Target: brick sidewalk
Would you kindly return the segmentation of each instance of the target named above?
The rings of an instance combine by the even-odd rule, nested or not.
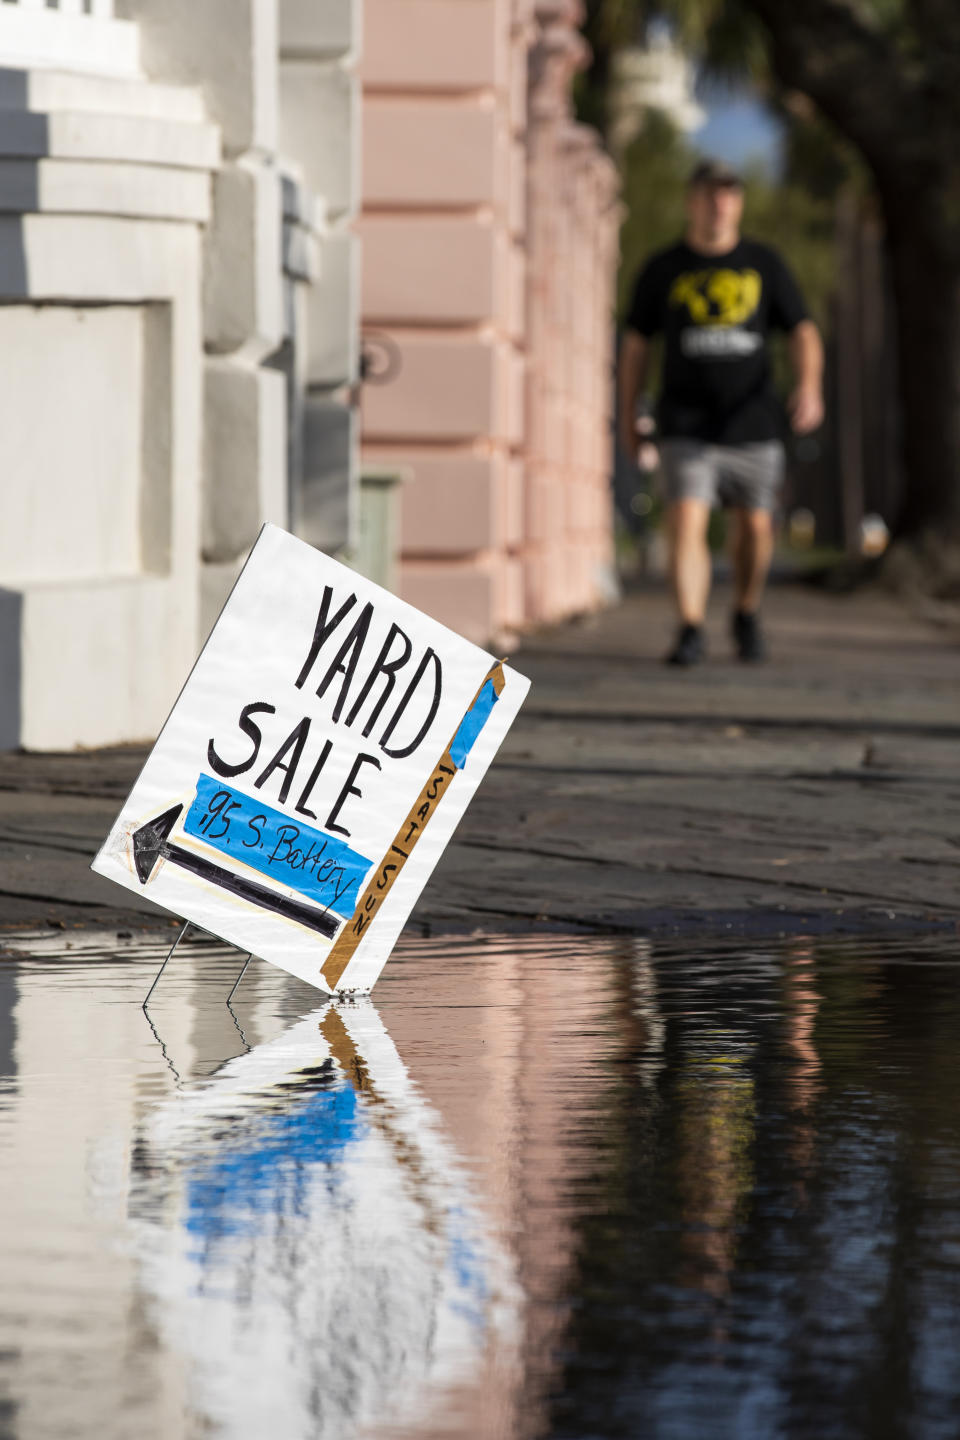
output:
[[[773,662],[745,668],[729,658],[724,593],[715,595],[708,663],[693,672],[675,672],[658,663],[671,631],[669,605],[660,593],[635,594],[605,614],[529,638],[513,660],[535,682],[529,700],[414,914],[432,929],[546,923],[575,927],[769,934],[953,922],[960,916],[960,838],[956,821],[960,780],[960,636],[916,620],[891,599],[872,594],[838,598],[785,586],[771,591],[767,612]],[[50,926],[168,924],[170,917],[90,873],[87,866],[140,766],[143,750],[130,749],[52,756],[0,755],[0,929]]]

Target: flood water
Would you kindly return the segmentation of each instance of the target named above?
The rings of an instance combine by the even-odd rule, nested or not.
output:
[[[227,1007],[243,957],[205,940],[182,946],[143,1013],[140,1006],[166,945],[68,933],[0,941],[0,1180],[0,1434],[13,1440],[210,1437],[309,1440],[509,1440],[513,1437],[763,1440],[773,1437],[955,1437],[960,1435],[960,941],[946,936],[885,942],[785,940],[763,947],[691,947],[620,938],[506,937],[404,942],[369,1000],[329,1004],[295,979],[255,961]]]

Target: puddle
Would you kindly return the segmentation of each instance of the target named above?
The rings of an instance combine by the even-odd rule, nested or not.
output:
[[[768,1440],[772,1437],[955,1437],[960,1423],[960,944],[941,936],[891,942],[794,940],[763,949],[684,947],[615,938],[518,937],[404,942],[370,1000],[330,1004],[289,976],[255,961],[227,1006],[244,957],[214,942],[187,942],[171,960],[144,1016],[141,1004],[170,940],[62,934],[2,939],[0,969],[0,1435],[13,1439],[214,1436],[321,1440],[532,1437]]]

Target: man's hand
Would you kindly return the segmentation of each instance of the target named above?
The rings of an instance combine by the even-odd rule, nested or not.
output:
[[[803,320],[788,335],[788,350],[796,384],[786,404],[792,428],[797,435],[808,434],[822,423],[824,416],[822,383],[823,363],[823,346],[816,325],[810,320]]]
[[[637,398],[644,384],[647,372],[649,347],[648,342],[635,331],[626,329],[621,343],[618,380],[619,406],[619,441],[624,453],[632,462],[636,463],[638,440],[635,424],[635,413]]]
[[[820,384],[814,382],[797,386],[788,398],[787,408],[792,430],[799,435],[805,435],[816,429],[822,424],[824,417],[824,405]]]

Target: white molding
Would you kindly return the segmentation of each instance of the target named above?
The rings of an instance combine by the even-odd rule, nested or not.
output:
[[[108,75],[134,77],[140,74],[138,26],[135,22],[82,14],[66,14],[56,10],[27,8],[22,2],[18,4],[0,3],[0,66],[21,69],[45,67],[69,71],[92,71]]]
[[[207,117],[200,89],[165,85],[139,77],[116,77],[46,68],[23,71],[0,64],[0,111],[22,111],[39,112],[80,111],[106,115],[125,115],[201,124],[206,123]]]

